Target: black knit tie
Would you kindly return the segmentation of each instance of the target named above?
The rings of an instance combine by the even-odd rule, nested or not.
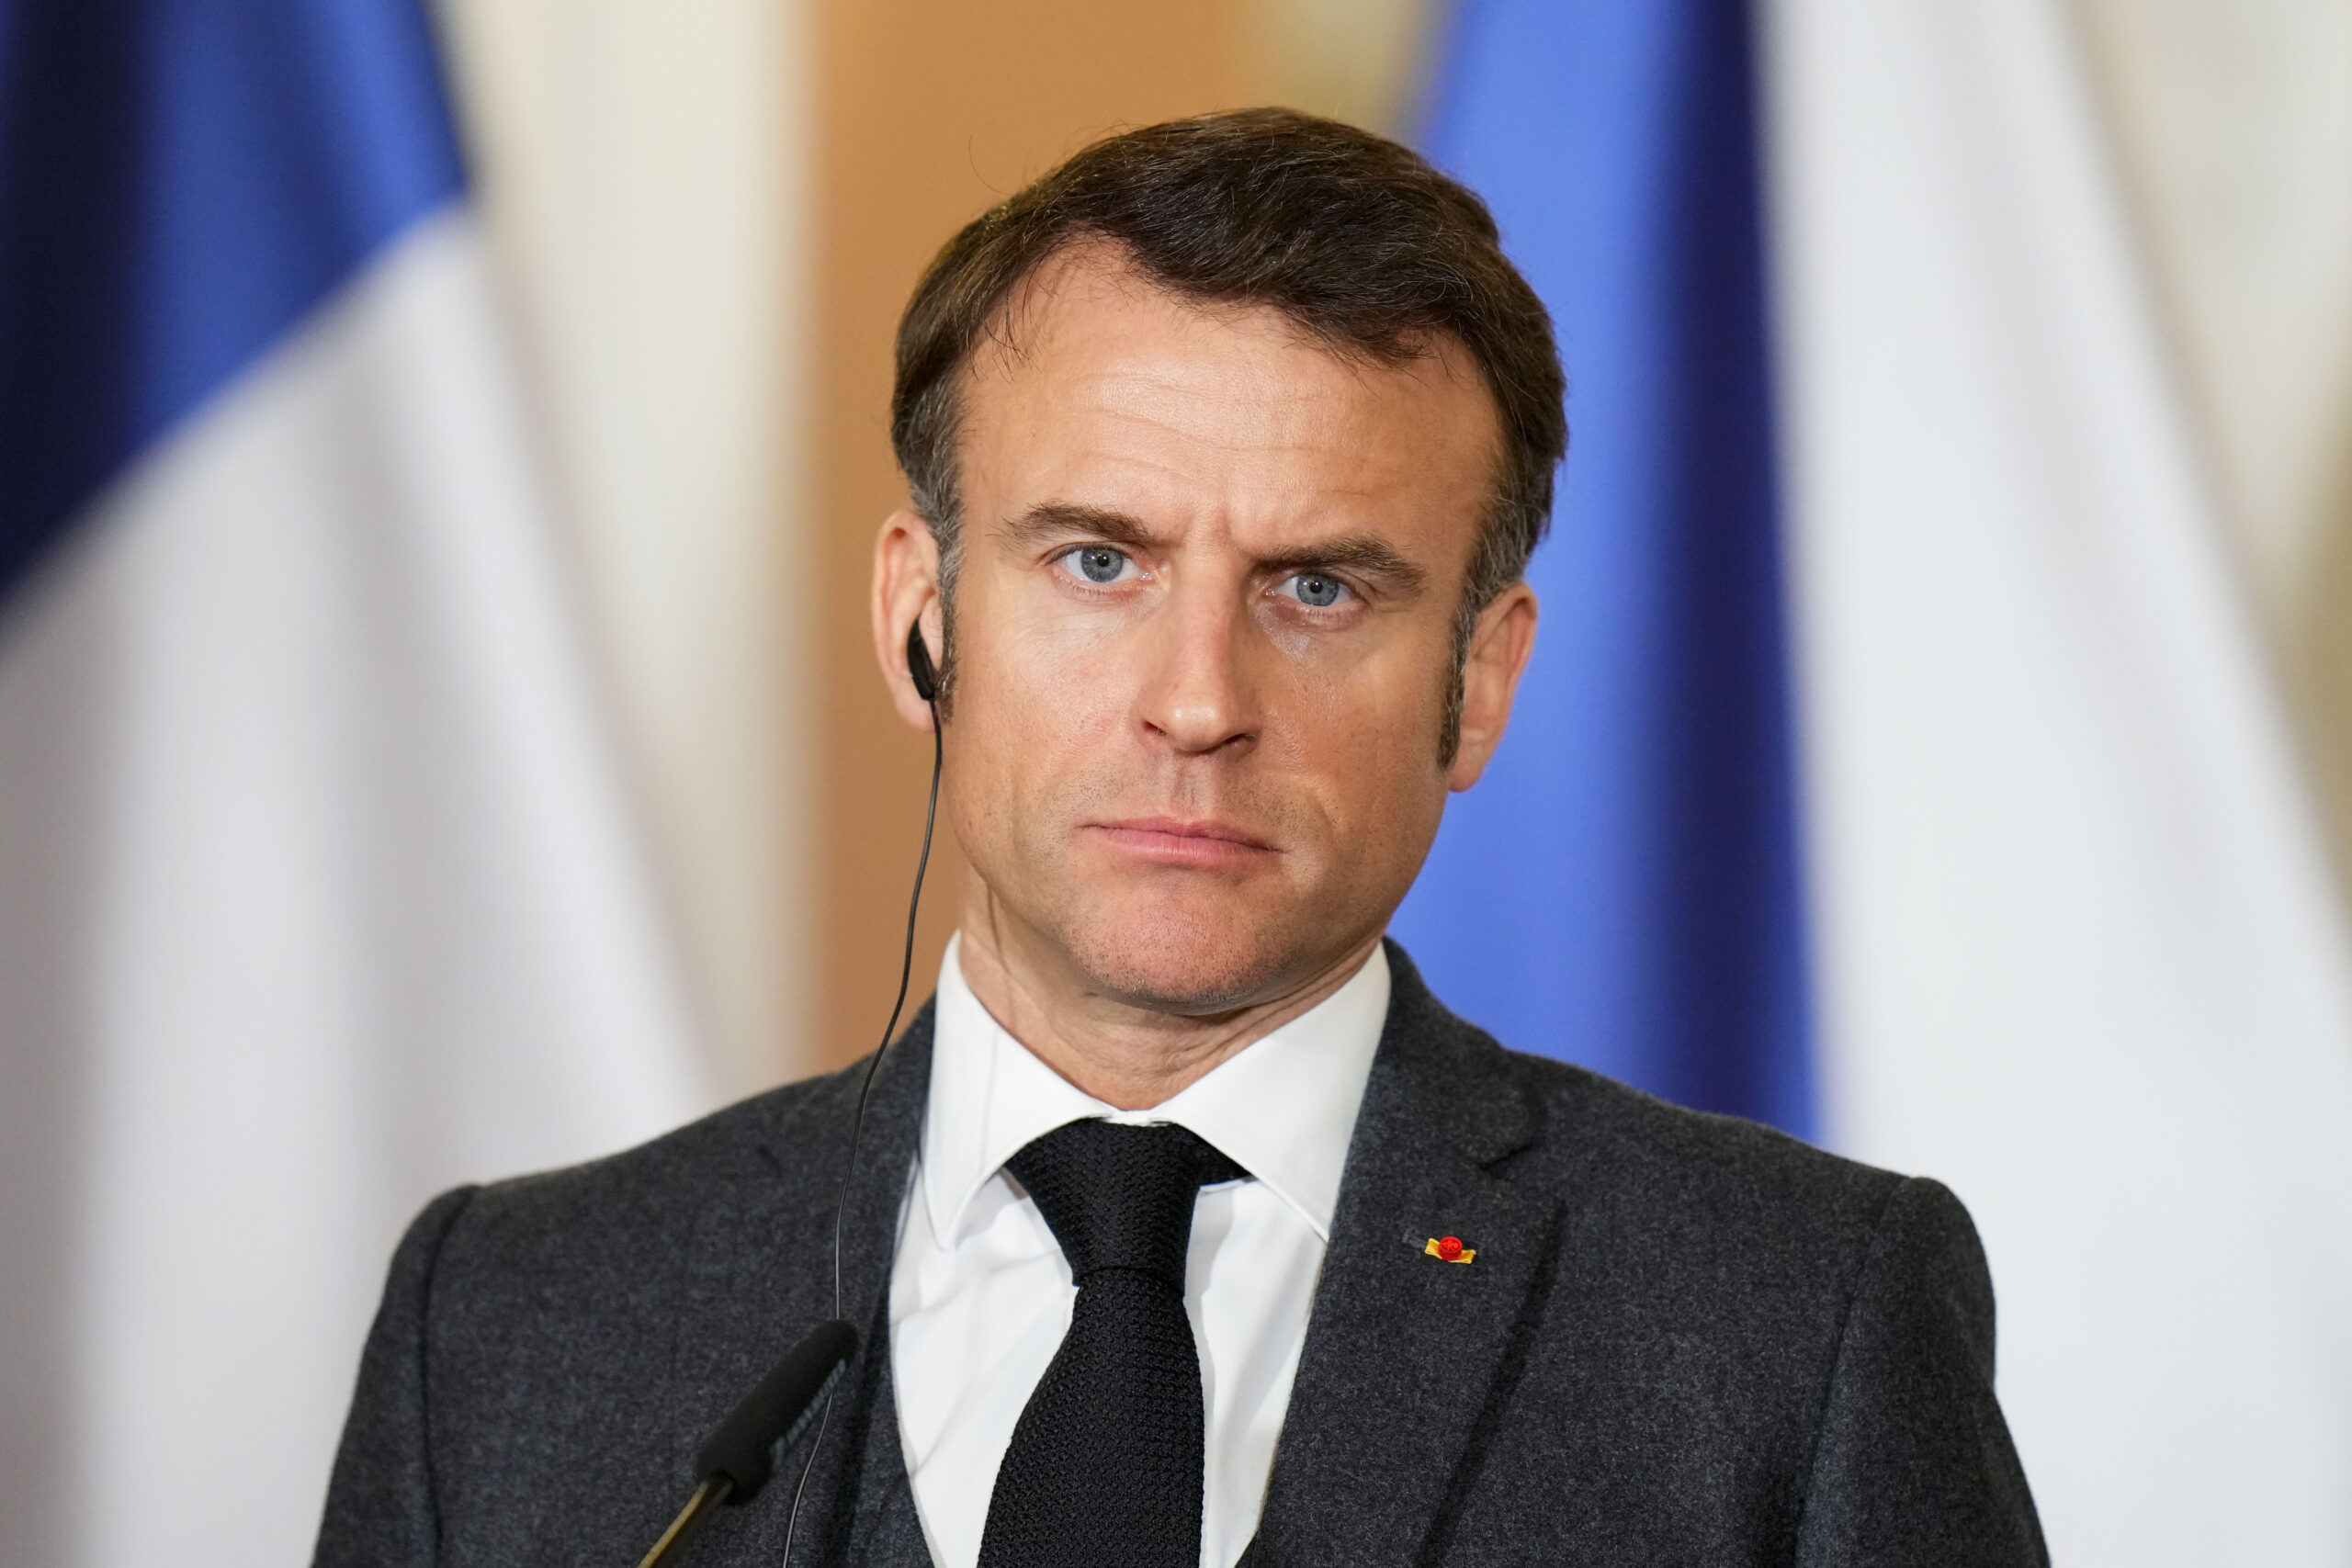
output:
[[[1200,1364],[1183,1300],[1193,1202],[1199,1187],[1247,1174],[1195,1134],[1174,1125],[1132,1126],[1086,1120],[1066,1125],[1030,1144],[1006,1163],[1053,1230],[1078,1286],[1069,1329],[1017,1423],[994,1487],[979,1553],[979,1568],[1197,1568],[1201,1551],[1205,1423]]]

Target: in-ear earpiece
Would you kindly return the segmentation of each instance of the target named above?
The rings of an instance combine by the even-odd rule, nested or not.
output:
[[[927,704],[935,703],[938,688],[936,671],[922,637],[919,621],[910,626],[906,646],[906,660],[909,675],[919,696]]]

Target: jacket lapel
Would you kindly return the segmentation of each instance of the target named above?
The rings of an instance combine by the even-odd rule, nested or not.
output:
[[[1389,943],[1393,1000],[1355,1132],[1300,1365],[1273,1466],[1259,1535],[1244,1562],[1292,1568],[1438,1562],[1444,1554],[1454,1521],[1529,1350],[1552,1265],[1558,1214],[1550,1198],[1515,1187],[1504,1172],[1510,1158],[1537,1137],[1536,1112],[1498,1045],[1437,1005],[1399,948]],[[1476,1252],[1471,1263],[1449,1263],[1422,1251],[1426,1240],[1452,1235]]]

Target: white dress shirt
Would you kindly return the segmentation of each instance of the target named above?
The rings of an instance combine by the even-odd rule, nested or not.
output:
[[[1004,1031],[965,984],[956,941],[949,942],[937,988],[933,1054],[921,1149],[902,1216],[891,1289],[891,1364],[904,1457],[932,1557],[941,1568],[975,1568],[995,1479],[1018,1418],[1069,1328],[1076,1287],[1046,1221],[1001,1168],[1008,1158],[1048,1130],[1091,1116],[1128,1123],[1174,1122],[1193,1131],[1251,1173],[1251,1179],[1204,1189],[1195,1205],[1185,1300],[1202,1364],[1206,1427],[1203,1568],[1231,1568],[1254,1533],[1302,1347],[1354,1122],[1387,1009],[1391,976],[1381,949],[1329,998],[1243,1050],[1166,1102],[1147,1111],[1122,1112],[1074,1088]]]

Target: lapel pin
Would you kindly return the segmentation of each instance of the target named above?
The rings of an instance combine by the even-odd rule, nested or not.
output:
[[[1429,1238],[1423,1249],[1425,1254],[1449,1263],[1470,1264],[1476,1256],[1476,1249],[1465,1247],[1458,1236],[1448,1235],[1441,1238]]]

